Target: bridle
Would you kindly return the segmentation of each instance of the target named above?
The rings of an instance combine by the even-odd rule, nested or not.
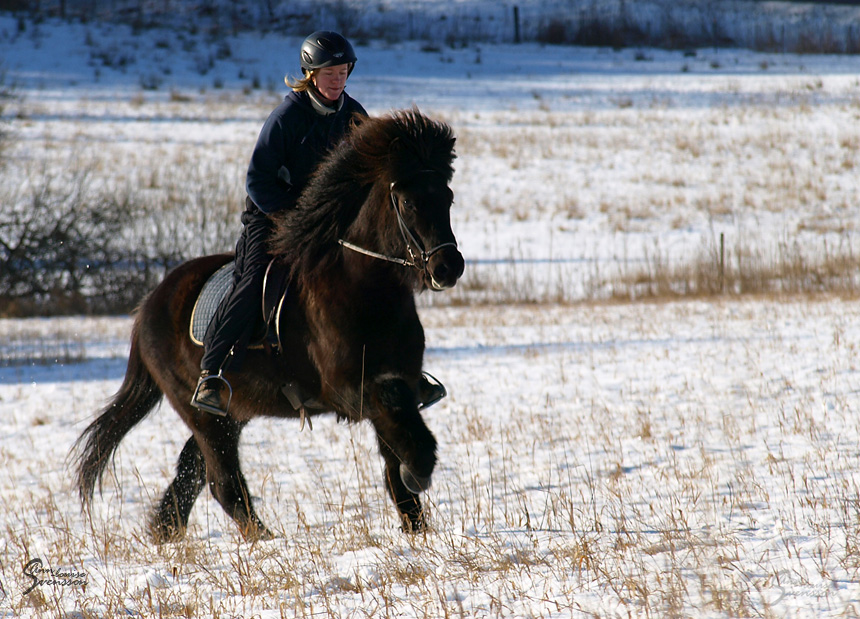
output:
[[[364,255],[421,271],[426,275],[434,288],[440,289],[427,269],[428,262],[434,254],[447,247],[457,248],[456,242],[446,242],[434,247],[429,250],[425,250],[422,243],[404,221],[401,210],[394,192],[396,183],[392,182],[389,187],[389,194],[391,203],[397,218],[398,224],[409,258],[407,259],[387,255],[372,251],[341,239],[337,241],[343,247]],[[422,170],[422,172],[437,173],[432,170]]]

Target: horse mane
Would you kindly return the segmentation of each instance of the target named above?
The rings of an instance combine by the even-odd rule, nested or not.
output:
[[[275,218],[275,226],[269,250],[289,264],[294,278],[306,276],[331,266],[338,255],[338,240],[343,237],[371,195],[372,188],[377,185],[385,188],[383,206],[387,205],[387,192],[391,183],[403,181],[422,171],[431,170],[439,172],[449,184],[453,176],[454,145],[455,139],[453,132],[447,124],[430,119],[414,109],[393,112],[383,117],[356,117],[346,137],[323,160],[312,175],[295,208],[279,213]]]

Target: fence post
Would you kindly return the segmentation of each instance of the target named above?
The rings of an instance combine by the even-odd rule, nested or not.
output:
[[[520,43],[521,40],[520,35],[519,9],[519,8],[516,4],[513,8],[514,30],[514,43]]]

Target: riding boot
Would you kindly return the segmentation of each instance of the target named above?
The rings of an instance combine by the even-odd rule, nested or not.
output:
[[[418,408],[421,410],[428,408],[442,399],[447,396],[447,389],[435,377],[424,371],[420,380],[418,390]]]
[[[222,397],[225,387],[229,390],[229,383],[219,374],[214,374],[206,370],[201,372],[197,387],[191,401],[191,405],[203,411],[220,416],[226,416],[229,405],[229,398],[226,407],[222,401]]]

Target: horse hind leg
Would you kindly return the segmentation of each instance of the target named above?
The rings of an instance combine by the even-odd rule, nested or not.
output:
[[[197,427],[196,437],[206,464],[207,479],[211,493],[225,511],[237,524],[243,537],[250,540],[271,539],[275,536],[262,522],[255,512],[245,479],[240,467],[238,447],[239,438],[243,425],[228,417],[219,417],[207,416],[204,427]]]
[[[159,543],[177,540],[184,536],[192,506],[206,483],[206,466],[205,461],[195,438],[192,436],[186,443],[179,457],[176,472],[176,476],[165,492],[149,523],[151,536]]]

